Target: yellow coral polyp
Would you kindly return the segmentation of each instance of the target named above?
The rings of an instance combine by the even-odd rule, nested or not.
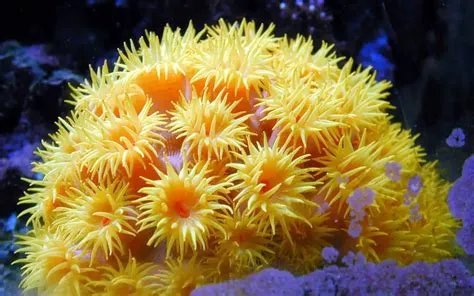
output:
[[[303,204],[309,207],[315,207],[315,203],[306,198],[304,194],[314,191],[316,182],[312,180],[310,175],[311,169],[302,167],[307,160],[309,155],[296,156],[298,149],[292,149],[280,144],[278,138],[271,146],[266,138],[260,144],[248,143],[249,152],[238,156],[241,162],[227,165],[236,170],[227,179],[235,185],[231,189],[238,192],[235,198],[236,207],[245,209],[245,214],[258,216],[260,222],[271,227],[272,234],[276,234],[276,225],[281,226],[285,234],[291,237],[287,226],[299,220],[306,220],[295,209],[296,205]]]
[[[376,262],[392,258],[400,262],[406,261],[407,253],[414,248],[415,244],[416,236],[408,230],[407,225],[409,218],[409,210],[400,201],[386,200],[381,206],[380,210],[372,213],[364,223],[362,232],[358,238],[347,240],[346,244],[343,248],[360,251],[368,260]],[[387,213],[389,208],[392,209],[387,216]]]
[[[216,257],[224,261],[219,262],[218,265],[224,263],[227,259],[233,264],[236,271],[243,272],[249,272],[269,265],[275,252],[271,249],[275,247],[275,243],[271,241],[271,234],[263,230],[254,217],[241,214],[237,209],[232,216],[226,216],[223,223],[226,235],[218,234],[217,238]]]
[[[189,77],[187,79],[186,75],[190,70],[189,53],[194,50],[200,37],[204,31],[198,33],[197,34],[191,22],[182,36],[180,29],[174,31],[168,26],[165,27],[161,39],[154,32],[147,32],[146,38],[142,37],[139,41],[139,49],[137,49],[132,41],[129,46],[125,45],[125,52],[119,51],[120,58],[117,66],[121,69],[120,73],[127,82],[138,85],[152,100],[155,108],[163,113],[172,107],[172,102],[177,101],[181,93],[188,94],[190,90]]]
[[[273,132],[286,136],[292,144],[298,146],[302,144],[305,149],[307,147],[309,140],[319,143],[324,134],[330,134],[332,128],[344,125],[337,121],[334,115],[334,109],[340,108],[340,103],[332,101],[322,100],[320,91],[313,87],[310,78],[301,78],[295,75],[283,83],[275,83],[269,90],[269,95],[260,99],[258,106],[262,106],[264,116],[261,120],[275,120]]]
[[[71,154],[78,151],[79,149],[78,145],[84,140],[84,135],[77,127],[83,125],[82,121],[86,118],[82,116],[75,112],[72,112],[70,116],[69,116],[64,119],[60,118],[56,124],[58,126],[58,130],[55,134],[51,135],[51,141],[53,142],[49,143],[43,140],[42,145],[45,149],[39,149],[37,153],[43,161],[54,160],[58,159],[58,154]]]
[[[380,150],[381,157],[389,156],[393,156],[392,162],[404,163],[404,167],[402,168],[402,172],[419,170],[421,164],[425,162],[424,158],[426,154],[422,148],[415,143],[419,135],[411,135],[410,132],[401,128],[401,124],[397,123],[392,123],[389,121],[393,118],[389,117],[378,123],[379,129],[386,131],[381,135],[378,130],[368,131],[367,134],[367,141],[376,143]]]
[[[68,193],[69,199],[62,202],[66,205],[56,208],[57,216],[53,224],[60,229],[67,236],[72,238],[75,244],[85,252],[89,252],[92,264],[99,254],[106,259],[114,253],[119,254],[124,254],[123,240],[123,236],[135,236],[136,230],[133,225],[137,218],[138,214],[130,202],[132,198],[127,192],[128,186],[118,180],[114,181],[106,180],[96,185],[90,180],[78,188],[71,188]]]
[[[122,263],[121,260],[117,260],[117,266],[99,266],[97,269],[103,272],[103,277],[90,281],[87,285],[94,288],[97,292],[97,295],[110,296],[119,296],[123,295],[138,296],[144,296],[159,295],[157,289],[162,287],[156,277],[156,275],[160,269],[158,265],[151,263],[145,263],[139,262],[129,254],[128,262]]]
[[[21,287],[29,292],[44,295],[189,295],[193,289],[204,284],[239,278],[266,267],[277,267],[302,275],[320,266],[323,247],[332,246],[343,256],[349,251],[360,252],[370,261],[394,260],[401,265],[420,260],[431,262],[454,257],[459,250],[454,237],[460,223],[451,216],[446,199],[450,183],[442,179],[435,163],[426,161],[426,154],[416,142],[417,136],[397,123],[389,113],[393,108],[388,99],[390,82],[377,80],[371,68],[354,68],[354,61],[337,56],[332,45],[324,42],[316,49],[311,38],[274,36],[274,24],[266,27],[247,20],[236,23],[220,21],[197,32],[191,23],[185,31],[166,26],[161,36],[149,31],[138,42],[125,44],[113,66],[104,65],[90,72],[90,79],[72,89],[72,113],[57,121],[58,131],[36,151],[41,160],[33,163],[33,171],[43,176],[38,180],[26,180],[30,186],[18,203],[26,207],[21,214],[33,229],[26,235],[18,236],[19,252],[25,256],[16,261],[24,269]],[[356,193],[371,201],[358,213],[353,204]]]
[[[377,148],[375,142],[367,143],[365,131],[360,138],[353,138],[351,132],[347,132],[342,137],[338,144],[329,146],[325,151],[325,155],[317,158],[316,161],[322,165],[318,170],[318,174],[321,176],[318,180],[324,183],[318,190],[318,195],[324,196],[326,200],[332,205],[337,204],[337,210],[347,216],[348,210],[346,202],[348,198],[356,188],[369,187],[379,194],[378,197],[390,196],[394,194],[387,185],[391,182],[384,174],[385,165],[390,159],[390,157],[381,157]]]
[[[184,254],[185,250],[189,248],[195,251],[199,249],[206,249],[207,243],[213,231],[225,231],[219,221],[224,214],[232,209],[224,203],[227,192],[227,183],[211,184],[212,177],[207,176],[207,165],[200,167],[189,168],[187,163],[177,173],[169,162],[166,162],[166,172],[158,171],[160,180],[146,180],[148,185],[139,191],[147,195],[138,200],[141,213],[139,219],[140,231],[151,228],[155,231],[146,244],[156,246],[165,240],[168,257],[175,246],[179,250],[180,254]]]
[[[418,172],[423,186],[418,194],[412,201],[410,205],[412,212],[409,221],[409,231],[416,236],[414,248],[410,250],[409,257],[413,260],[424,260],[430,262],[434,262],[450,256],[454,247],[455,231],[459,226],[459,221],[455,220],[451,214],[446,200],[450,185],[447,181],[441,179],[438,172],[436,170],[437,162],[430,162],[423,165]],[[415,206],[419,207],[418,210],[412,208]],[[420,214],[418,218],[412,216]]]
[[[66,101],[71,104],[79,111],[87,110],[88,111],[100,113],[101,111],[100,106],[109,98],[113,95],[114,84],[117,82],[117,73],[115,68],[111,73],[109,70],[108,65],[105,61],[103,66],[99,67],[96,71],[90,66],[89,72],[90,70],[91,81],[86,79],[83,84],[77,87],[72,87],[72,100]]]
[[[321,86],[337,79],[340,73],[337,63],[343,60],[343,57],[337,57],[333,50],[334,46],[323,42],[320,48],[313,54],[313,41],[311,37],[307,38],[300,35],[294,39],[290,39],[286,36],[280,40],[278,49],[279,53],[275,62],[275,68],[279,70],[277,73],[280,78],[287,78],[295,75],[300,78],[311,76],[318,86]]]
[[[298,221],[290,226],[291,240],[285,236],[281,236],[279,240],[278,252],[280,264],[291,271],[297,274],[304,274],[312,271],[320,264],[322,259],[321,252],[323,248],[331,245],[330,242],[333,237],[333,233],[336,231],[334,228],[327,226],[328,215],[319,210],[317,212],[313,209],[305,207],[300,207],[299,211],[306,219],[309,223]]]
[[[16,251],[25,253],[26,257],[15,261],[23,265],[23,279],[20,286],[26,290],[30,290],[34,289],[41,295],[78,295],[88,294],[92,291],[85,286],[94,277],[96,272],[94,268],[88,267],[89,263],[87,258],[80,253],[74,246],[73,242],[67,238],[60,232],[55,232],[48,229],[38,228],[31,231],[26,235],[20,235],[18,243],[21,247]]]
[[[336,116],[339,120],[358,132],[362,132],[365,129],[375,129],[379,127],[377,125],[383,118],[388,116],[388,110],[393,107],[385,99],[389,94],[386,90],[392,85],[386,81],[378,82],[375,79],[375,74],[368,68],[363,70],[359,67],[355,72],[351,72],[353,65],[353,61],[349,60],[342,69],[338,81],[329,88],[328,93],[329,97],[336,101],[340,100],[341,104]]]
[[[53,174],[55,175],[46,175],[42,181],[26,179],[29,182],[30,186],[24,196],[20,198],[18,205],[31,205],[18,216],[30,215],[27,221],[27,224],[38,225],[46,225],[50,226],[55,219],[57,213],[56,209],[64,204],[64,200],[66,199],[66,189],[76,186],[81,182],[80,173],[76,170],[71,170],[65,175]]]
[[[367,219],[363,231],[359,237],[353,241],[347,241],[346,247],[352,244],[351,248],[362,252],[369,260],[377,262],[388,259],[393,259],[402,264],[407,264],[420,260],[432,262],[449,257],[453,254],[446,250],[453,249],[454,234],[453,229],[458,228],[457,223],[450,214],[444,199],[432,198],[441,192],[444,197],[449,187],[448,183],[440,180],[439,176],[435,170],[436,163],[432,162],[422,166],[418,171],[424,186],[416,196],[408,196],[408,178],[404,178],[400,181],[403,185],[401,190],[402,194],[397,195],[391,200],[385,200],[378,211],[373,212]],[[426,202],[433,203],[427,207]],[[411,202],[407,202],[407,198],[411,198]]]
[[[260,88],[264,86],[267,81],[276,75],[271,69],[272,61],[274,57],[270,51],[276,48],[276,38],[272,35],[273,25],[266,29],[262,25],[256,30],[255,23],[243,21],[240,25],[232,25],[220,20],[218,25],[214,27],[206,27],[209,37],[198,45],[196,52],[193,56],[193,67],[195,72],[190,82],[198,88],[198,92],[207,89],[218,92],[225,90],[229,97],[229,101],[242,99],[239,104],[237,110],[251,112],[252,104],[251,100],[258,96]]]
[[[251,115],[245,115],[241,112],[233,113],[238,101],[228,104],[222,92],[210,101],[205,92],[201,98],[194,92],[193,97],[188,101],[182,97],[181,103],[175,105],[175,110],[169,113],[172,115],[171,122],[168,126],[171,132],[177,135],[177,138],[184,138],[183,148],[187,150],[190,155],[195,155],[198,160],[213,159],[220,160],[225,157],[230,158],[230,151],[241,151],[245,146],[246,137],[250,135],[249,129],[245,122]]]
[[[137,112],[131,107],[129,102],[125,102],[123,106],[119,109],[119,115],[114,115],[109,108],[105,116],[100,117],[93,115],[91,120],[87,121],[88,127],[85,132],[90,141],[85,146],[84,164],[88,165],[93,173],[101,178],[110,174],[113,176],[122,170],[130,177],[134,168],[137,165],[146,166],[145,160],[151,162],[156,155],[158,146],[163,146],[164,139],[161,133],[163,131],[164,119],[163,115],[157,112],[149,113],[152,106],[152,101],[148,101],[141,111]]]
[[[207,276],[204,272],[202,261],[197,258],[197,256],[193,256],[190,258],[184,259],[180,258],[176,259],[169,259],[165,261],[165,265],[155,276],[160,284],[162,286],[155,291],[159,294],[157,295],[170,296],[183,296],[190,295],[193,289],[200,286],[206,282]]]

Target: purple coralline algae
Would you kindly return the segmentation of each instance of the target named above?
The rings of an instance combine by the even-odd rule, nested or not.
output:
[[[450,190],[448,196],[448,204],[453,216],[462,222],[462,228],[457,233],[457,237],[456,239],[458,243],[468,255],[474,255],[474,216],[473,212],[474,204],[474,154],[466,160],[463,167],[463,172],[460,178],[458,178]]]
[[[319,295],[323,296],[330,295],[445,295],[474,295],[474,279],[460,260],[446,260],[431,264],[422,262],[418,262],[404,267],[398,266],[394,261],[384,261],[378,264],[362,260],[360,254],[350,253],[343,259],[346,266],[331,265],[300,277],[295,277],[288,272],[275,269],[267,269],[241,280],[234,280],[218,284],[200,287],[192,292],[191,296],[234,295],[295,295]]]

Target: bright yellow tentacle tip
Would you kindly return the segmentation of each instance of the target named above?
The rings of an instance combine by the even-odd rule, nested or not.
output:
[[[198,160],[230,158],[230,151],[241,151],[246,145],[246,137],[250,135],[249,128],[245,122],[252,115],[244,115],[243,112],[233,112],[238,102],[227,103],[227,96],[222,91],[215,97],[209,97],[206,91],[202,97],[193,92],[192,99],[188,100],[183,97],[180,104],[175,104],[175,110],[170,113],[171,117],[171,121],[168,126],[170,131],[179,138],[183,138],[183,149],[187,154],[192,155]]]
[[[235,202],[237,208],[243,208],[246,215],[258,215],[258,222],[271,227],[271,233],[275,235],[277,226],[281,226],[285,234],[290,238],[289,225],[300,220],[310,223],[296,211],[296,206],[301,204],[311,208],[317,206],[304,195],[314,191],[317,184],[311,177],[310,173],[312,169],[303,167],[309,155],[296,156],[300,149],[293,149],[279,143],[279,137],[273,144],[269,144],[265,136],[263,143],[248,143],[249,153],[235,154],[239,161],[227,165],[235,170],[227,179],[235,185],[230,188],[236,192]]]
[[[121,259],[117,259],[117,264],[100,266],[96,269],[102,272],[102,276],[87,283],[87,286],[92,288],[94,291],[94,295],[107,296],[120,296],[124,295],[135,296],[149,296],[160,295],[157,290],[163,287],[155,276],[161,268],[153,263],[147,263],[139,262],[129,254],[128,262],[122,262]]]
[[[98,184],[96,184],[89,180],[85,182],[78,188],[70,188],[68,193],[69,199],[64,201],[64,206],[57,208],[57,217],[53,223],[53,226],[60,228],[66,236],[71,238],[76,245],[86,253],[90,254],[91,265],[99,256],[101,260],[106,259],[113,254],[121,255],[125,252],[122,240],[127,236],[135,236],[136,232],[134,225],[138,215],[131,203],[133,196],[127,193],[128,186],[119,180],[105,180]]]
[[[24,235],[17,235],[18,240],[17,244],[21,247],[15,252],[27,254],[24,258],[16,260],[13,264],[21,264],[23,272],[20,287],[27,291],[33,291],[38,295],[68,295],[77,296],[90,294],[91,290],[84,285],[97,275],[97,271],[93,268],[88,267],[89,261],[86,256],[76,249],[74,243],[60,232],[54,232],[49,229],[41,228],[37,228]]]
[[[226,199],[228,183],[212,183],[213,177],[207,175],[207,164],[191,167],[186,161],[180,170],[176,171],[172,164],[166,162],[166,173],[158,170],[159,180],[152,180],[146,179],[147,185],[139,191],[146,195],[138,200],[140,213],[139,220],[140,231],[148,229],[155,230],[146,245],[158,246],[162,241],[166,241],[167,256],[170,256],[172,250],[177,249],[182,256],[189,248],[195,251],[199,249],[206,249],[210,237],[216,231],[225,232],[220,222],[225,212],[231,212],[231,208],[226,203]]]

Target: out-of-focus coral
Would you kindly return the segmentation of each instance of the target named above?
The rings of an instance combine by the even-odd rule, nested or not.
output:
[[[31,171],[31,162],[39,160],[33,153],[43,137],[55,127],[52,122],[60,115],[65,114],[71,109],[64,103],[68,83],[78,83],[83,79],[69,70],[59,68],[59,59],[50,54],[48,47],[40,44],[28,46],[23,46],[17,42],[11,41],[0,43],[0,194],[7,197],[0,200],[0,216],[8,216],[15,207],[16,200],[26,188],[26,182],[22,181],[21,177],[36,178],[40,176]]]
[[[18,43],[13,41],[7,41],[0,44],[0,62],[1,66],[0,79],[1,90],[0,95],[0,133],[4,134],[14,132],[23,131],[28,128],[29,121],[33,120],[36,125],[48,125],[60,115],[66,114],[69,110],[64,103],[66,96],[63,92],[67,87],[67,83],[78,83],[83,79],[69,70],[59,68],[59,59],[48,53],[48,47],[40,44],[28,46],[22,46]],[[45,135],[39,135],[40,139]]]
[[[9,265],[17,258],[14,253],[18,247],[15,243],[15,234],[25,234],[28,230],[23,221],[17,218],[16,213],[12,213],[8,218],[0,220],[0,263],[7,265]]]
[[[22,221],[16,217],[16,213],[12,213],[7,219],[0,219],[0,291],[1,295],[12,296],[20,295],[21,293],[19,286],[21,279],[21,273],[19,269],[11,266],[12,262],[19,257],[14,254],[18,247],[15,243],[15,235],[20,234],[24,234],[29,230],[25,226],[23,221]]]
[[[8,170],[18,170],[22,175],[26,177],[33,178],[35,174],[31,171],[32,167],[31,163],[35,160],[34,153],[40,142],[32,143],[24,142],[21,147],[18,147],[18,150],[14,150],[7,154],[5,158],[0,159],[0,179],[2,179]]]
[[[394,77],[394,67],[393,62],[389,59],[389,55],[391,52],[388,41],[388,37],[386,33],[382,32],[373,40],[369,41],[363,45],[359,52],[358,61],[365,67],[372,66],[377,72],[377,79],[382,80],[388,80],[392,81]]]
[[[449,211],[446,199],[450,184],[439,176],[436,162],[426,162],[424,150],[415,143],[417,136],[393,122],[389,112],[393,107],[387,100],[390,82],[377,80],[370,68],[355,67],[353,61],[338,57],[328,43],[315,50],[311,38],[278,37],[273,33],[274,25],[265,26],[245,21],[229,23],[222,20],[197,32],[191,24],[183,31],[166,26],[161,37],[150,31],[136,43],[126,43],[112,67],[107,64],[91,72],[91,78],[73,89],[73,112],[57,122],[58,130],[37,152],[41,160],[33,164],[33,171],[42,175],[40,180],[29,180],[30,187],[19,203],[27,207],[21,214],[33,228],[28,234],[19,236],[20,253],[26,255],[17,261],[24,269],[22,287],[39,293],[76,295],[120,291],[166,295],[186,295],[199,285],[246,276],[253,271],[273,266],[299,274],[307,273],[322,265],[324,247],[333,247],[352,264],[366,258],[369,263],[391,259],[404,266],[416,261],[436,262],[456,256],[455,232],[459,226]]]

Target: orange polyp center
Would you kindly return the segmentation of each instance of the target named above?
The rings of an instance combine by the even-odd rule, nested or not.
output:
[[[175,73],[171,69],[168,73],[168,77],[166,79],[164,69],[160,69],[160,78],[157,74],[157,72],[154,68],[153,70],[141,73],[140,75],[136,77],[135,82],[153,101],[155,107],[159,112],[164,113],[174,107],[172,103],[178,100],[180,96],[180,91],[185,94],[186,77],[180,73]]]
[[[140,93],[135,93],[131,95],[130,95],[129,99],[131,100],[133,106],[137,113],[141,112],[146,103],[147,99],[145,95]]]
[[[212,122],[214,118],[216,123],[214,127],[214,131],[216,136],[218,136],[223,129],[229,124],[228,119],[227,120],[220,114],[215,113],[214,110],[209,110],[209,112],[205,112],[203,116],[203,124],[205,128],[206,134],[206,135],[210,136],[211,130]],[[201,126],[197,127],[195,128],[201,129]]]
[[[98,116],[101,116],[104,112],[103,107],[101,105],[97,105],[89,109],[93,109],[90,111],[93,111],[94,114]]]
[[[311,237],[311,229],[307,224],[303,223],[297,223],[297,227],[295,227],[294,231],[295,235],[294,238],[300,242],[304,242],[305,241]]]
[[[198,200],[194,191],[184,187],[183,184],[173,184],[171,190],[168,195],[170,199],[168,203],[168,206],[174,214],[182,218],[188,218],[191,214],[192,209],[194,205],[198,202]]]
[[[97,225],[105,226],[109,224],[111,222],[108,218],[95,215],[95,213],[105,212],[106,213],[112,213],[113,211],[112,207],[104,195],[108,193],[103,192],[99,192],[94,196],[95,200],[89,206],[89,216],[93,223]]]
[[[134,109],[139,114],[145,105],[147,100],[146,96],[143,92],[134,90],[136,91],[131,91],[127,93],[121,94],[117,97],[117,100],[121,102],[127,101],[130,102]],[[113,106],[113,111],[114,115],[119,116],[119,110],[118,106]]]
[[[211,128],[212,118],[210,114],[205,114],[204,117],[203,121],[206,133],[206,135],[209,135],[210,133]],[[218,125],[219,124],[216,124],[216,128]],[[218,123],[217,121],[216,123]]]
[[[62,204],[57,200],[59,199],[48,198],[45,200],[44,207],[45,205],[44,212],[45,210],[45,215],[51,215],[56,208]]]
[[[267,192],[270,188],[271,190],[270,181],[266,179],[261,179],[259,182],[265,185],[262,187],[262,191],[265,192]]]
[[[249,240],[249,239],[253,234],[251,230],[245,228],[241,228],[235,230],[232,235],[232,240],[241,244]]]
[[[270,161],[263,165],[261,175],[259,179],[259,183],[264,184],[264,185],[261,190],[264,193],[272,189],[274,186],[283,182],[286,175],[284,171],[280,169],[278,169],[275,162],[274,161]]]
[[[174,209],[177,214],[181,217],[184,218],[188,218],[190,215],[190,210],[187,206],[183,201],[178,201],[174,203]]]
[[[130,283],[114,283],[110,289],[111,295],[133,295],[137,293],[137,291],[136,287],[132,285],[133,283],[131,280]]]
[[[58,266],[62,265],[63,267],[52,274],[48,272],[48,276],[46,278],[47,285],[53,286],[59,283],[61,279],[65,278],[69,273],[76,273],[72,268],[73,263],[71,259],[67,260],[67,252],[65,248],[60,251],[65,251],[59,256],[57,255],[53,257],[51,256],[47,257],[44,264],[45,266],[45,270],[49,271],[53,269]]]
[[[67,143],[63,145],[62,149],[65,153],[69,153],[69,154],[74,152],[77,150],[70,144]]]
[[[245,235],[241,232],[238,234],[237,241],[241,242],[245,240]]]
[[[124,168],[121,168],[121,172],[126,178],[129,184],[129,190],[135,194],[142,195],[138,191],[142,188],[146,186],[146,182],[143,178],[154,180],[159,179],[159,175],[153,166],[155,166],[158,170],[162,171],[166,170],[165,166],[162,160],[159,159],[159,157],[152,154],[152,159],[148,160],[143,159],[145,166],[139,161],[130,159],[130,161],[134,161],[134,165],[132,170],[130,176],[128,176]],[[140,157],[138,153],[135,157]]]
[[[238,88],[232,84],[227,85],[222,83],[214,88],[214,81],[211,80],[206,86],[205,79],[201,79],[196,81],[193,85],[196,89],[198,96],[203,96],[205,87],[207,87],[207,94],[209,98],[215,98],[224,89],[223,97],[227,96],[228,105],[235,101],[240,100],[240,101],[232,112],[235,113],[243,111],[249,113],[253,113],[253,106],[250,99],[250,93],[255,91],[247,90],[242,84]]]
[[[101,222],[103,226],[106,226],[110,224],[111,220],[109,218],[103,217]]]
[[[136,142],[134,138],[127,129],[127,128],[133,130],[131,131],[135,131],[135,128],[133,124],[127,121],[123,120],[118,120],[117,123],[113,124],[109,130],[109,132],[110,140],[119,144],[123,146],[121,147],[127,148],[125,142],[120,138],[124,137],[130,141],[132,143]]]

